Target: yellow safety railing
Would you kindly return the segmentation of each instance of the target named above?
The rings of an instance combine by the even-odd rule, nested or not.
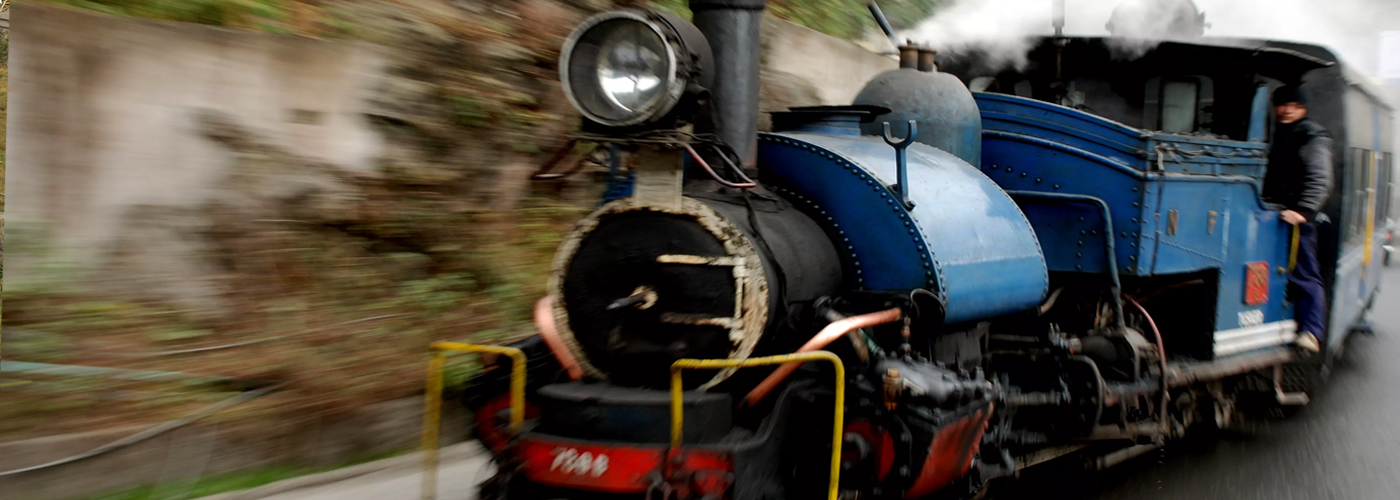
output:
[[[1366,167],[1367,182],[1366,189],[1366,202],[1364,240],[1363,251],[1363,268],[1361,272],[1364,280],[1366,268],[1370,266],[1372,259],[1375,228],[1376,194],[1377,190],[1379,165],[1380,157],[1375,152],[1368,153],[1371,158]]]
[[[674,362],[671,368],[671,450],[679,450],[682,443],[684,423],[682,371],[688,369],[715,369],[736,368],[816,361],[827,361],[833,365],[835,372],[835,400],[829,494],[829,500],[838,500],[840,460],[844,425],[844,404],[845,382],[844,365],[838,356],[828,351],[813,351],[800,353],[736,360],[722,359],[681,359]]]
[[[1296,266],[1300,240],[1300,225],[1294,224],[1292,227],[1292,231],[1287,272],[1292,272]]]
[[[511,407],[509,420],[511,433],[518,433],[523,422],[527,363],[524,353],[519,349],[508,347],[449,342],[435,342],[430,346],[433,351],[429,364],[425,399],[423,439],[423,481],[421,495],[422,500],[434,500],[436,496],[441,400],[445,359],[450,352],[467,352],[504,354],[512,359],[510,382],[510,393]]]

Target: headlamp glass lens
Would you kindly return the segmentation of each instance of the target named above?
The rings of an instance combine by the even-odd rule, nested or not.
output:
[[[607,35],[602,45],[597,74],[604,94],[610,102],[628,112],[638,111],[652,105],[662,97],[665,91],[664,81],[667,64],[663,42],[652,30],[637,22],[612,23],[617,28]]]
[[[661,117],[673,107],[679,95],[673,50],[656,26],[646,20],[624,14],[602,14],[613,17],[590,23],[575,32],[570,52],[564,58],[569,96],[572,102],[590,119],[608,126],[634,125]]]

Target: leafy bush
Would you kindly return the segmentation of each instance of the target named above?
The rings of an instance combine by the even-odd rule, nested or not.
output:
[[[288,10],[285,0],[45,0],[54,3],[118,15],[211,25],[226,26],[236,25],[255,20],[281,21],[286,15]]]
[[[778,17],[836,37],[848,40],[857,40],[878,29],[867,9],[868,1],[864,0],[768,0],[768,11]],[[942,0],[884,0],[878,4],[896,30],[910,29],[920,21],[928,17],[942,4]],[[688,0],[654,0],[649,4],[655,8],[681,13],[689,17]]]
[[[123,16],[227,27],[255,29],[274,33],[319,36],[335,36],[348,34],[353,29],[339,15],[332,2],[309,0],[40,0],[45,2]]]

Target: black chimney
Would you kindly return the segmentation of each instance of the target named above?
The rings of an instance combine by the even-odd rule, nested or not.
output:
[[[715,132],[737,152],[747,166],[753,166],[756,143],[760,62],[761,29],[766,0],[690,0],[689,6],[693,13],[693,22],[706,37],[713,52],[716,70],[712,92]]]

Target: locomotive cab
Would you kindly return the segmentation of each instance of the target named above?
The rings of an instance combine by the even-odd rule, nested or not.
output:
[[[1176,353],[1202,360],[1291,342],[1291,310],[1283,283],[1289,262],[1292,227],[1275,221],[1278,208],[1259,200],[1274,120],[1269,94],[1282,84],[1299,83],[1314,97],[1308,113],[1334,137],[1333,187],[1319,223],[1319,258],[1329,298],[1329,350],[1338,348],[1376,295],[1377,266],[1371,265],[1389,209],[1388,193],[1393,180],[1392,114],[1373,88],[1324,47],[1268,40],[1201,38],[1188,42],[1156,42],[1111,38],[1047,37],[1033,47],[1024,70],[983,66],[977,48],[948,56],[942,64],[976,89],[987,132],[985,147],[999,155],[984,162],[984,170],[1006,189],[1046,190],[1004,174],[1004,167],[1027,164],[1023,153],[1044,150],[1029,145],[1026,138],[1048,139],[1073,149],[1064,165],[1077,165],[1078,172],[1059,172],[1086,179],[1107,168],[1106,179],[1137,178],[1122,185],[1071,186],[1078,181],[1061,182],[1065,191],[1086,192],[1107,200],[1120,217],[1119,260],[1127,286],[1151,287],[1150,281],[1204,284],[1202,291],[1216,291],[1215,301],[1158,306],[1169,323],[1183,316],[1169,309],[1194,310],[1192,325],[1162,325],[1168,336],[1195,330],[1173,344],[1189,347]],[[1098,266],[1048,254],[1051,271],[1074,273]],[[1064,231],[1038,231],[1047,247],[1067,247],[1045,242],[1064,235]],[[1027,208],[1033,220],[1041,209]],[[1241,222],[1249,230],[1234,234]]]

